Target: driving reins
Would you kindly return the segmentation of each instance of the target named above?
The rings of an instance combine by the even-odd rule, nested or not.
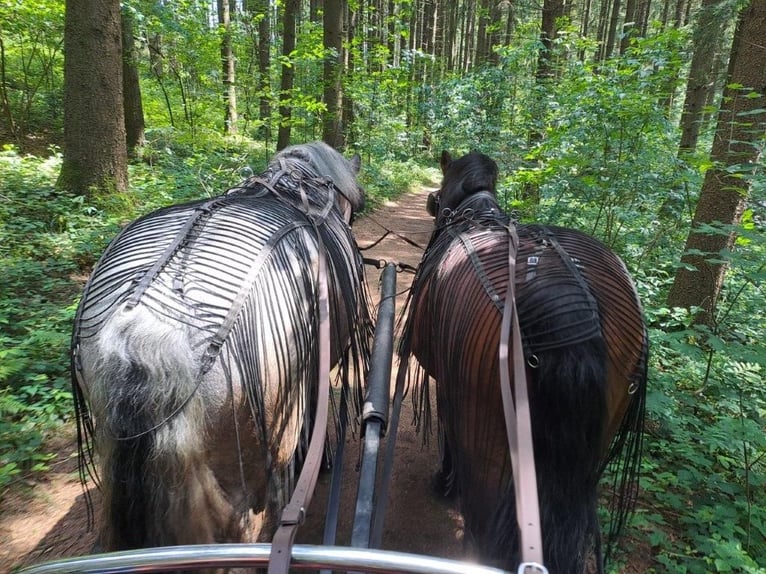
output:
[[[543,555],[541,526],[528,389],[522,341],[515,296],[516,257],[518,250],[518,236],[514,227],[510,224],[507,228],[509,242],[508,255],[508,283],[502,317],[499,356],[500,384],[504,411],[506,431],[512,465],[517,518],[520,534],[520,563],[517,570],[518,574],[533,572],[548,573],[543,564]],[[513,352],[513,391],[511,387],[511,375],[509,365],[509,345]]]

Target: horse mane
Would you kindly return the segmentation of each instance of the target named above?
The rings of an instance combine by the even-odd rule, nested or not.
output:
[[[272,168],[279,165],[280,159],[295,158],[310,165],[319,176],[329,177],[343,196],[351,203],[353,213],[358,213],[363,210],[365,202],[364,192],[356,180],[355,176],[359,169],[359,155],[349,160],[329,145],[321,141],[316,141],[303,144],[298,144],[285,148],[275,155],[268,166]]]
[[[442,188],[439,195],[440,207],[444,209],[454,210],[468,197],[483,191],[488,192],[496,198],[496,188],[498,176],[498,167],[495,161],[486,155],[478,152],[472,152],[454,161],[448,152],[442,151],[441,164],[443,173]]]

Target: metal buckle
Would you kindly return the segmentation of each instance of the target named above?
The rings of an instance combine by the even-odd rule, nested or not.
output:
[[[549,574],[547,568],[541,564],[534,562],[524,562],[518,565],[517,574],[527,574],[527,572],[537,573],[542,574]]]

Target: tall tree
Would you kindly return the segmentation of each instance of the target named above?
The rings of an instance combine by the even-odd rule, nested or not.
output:
[[[271,31],[271,22],[269,6],[269,0],[248,0],[246,9],[257,18],[257,52],[258,74],[259,112],[260,128],[258,133],[268,141],[270,139],[271,101],[270,55],[271,45],[270,37]]]
[[[625,17],[622,29],[622,34],[620,44],[620,54],[624,54],[630,43],[631,38],[638,36],[640,33],[639,20],[639,10],[640,6],[638,0],[626,0],[625,11]]]
[[[715,86],[716,76],[714,72],[717,60],[716,54],[720,47],[730,14],[724,5],[728,3],[721,0],[703,0],[697,15],[693,35],[693,54],[689,72],[682,116],[680,121],[681,133],[679,152],[695,151],[703,117],[703,111]]]
[[[324,91],[323,98],[326,109],[323,116],[323,122],[322,139],[329,145],[337,149],[342,148],[345,143],[342,126],[342,113],[341,66],[344,2],[338,0],[324,2],[323,27],[324,59],[323,74]]]
[[[57,186],[86,195],[93,187],[103,191],[126,191],[128,182],[127,167],[127,152],[123,100],[121,20],[119,0],[67,0],[65,5],[64,66],[64,155]]]
[[[291,60],[296,44],[296,15],[300,4],[299,0],[285,0],[283,11],[283,44],[282,48],[283,62],[281,69],[281,76],[279,100],[279,110],[280,120],[277,143],[277,151],[289,146],[290,139],[292,115],[291,102],[295,73],[295,69]]]
[[[553,56],[553,45],[558,33],[557,27],[557,23],[564,13],[564,0],[544,0],[542,9],[541,22],[541,48],[539,51],[536,75],[538,82],[544,80],[553,76],[552,60]]]
[[[617,35],[617,30],[620,14],[622,4],[621,0],[613,0],[610,12],[610,17],[606,32],[606,41],[603,45],[603,59],[610,57],[613,53]]]
[[[734,36],[725,90],[711,153],[714,164],[706,173],[700,196],[683,256],[668,297],[669,305],[684,307],[699,306],[703,311],[696,317],[699,322],[711,324],[727,267],[724,254],[734,246],[735,233],[723,231],[711,233],[703,227],[707,224],[721,223],[734,226],[740,222],[749,191],[749,180],[741,176],[752,171],[758,160],[766,129],[766,45],[763,40],[766,35],[766,0],[751,0],[750,4],[741,12]]]
[[[123,6],[122,11],[122,38],[123,60],[123,96],[125,120],[126,141],[128,153],[133,154],[136,148],[145,144],[145,125],[138,69],[137,65],[138,59],[135,48],[134,33],[134,16],[129,6]]]
[[[230,0],[217,0],[218,16],[221,29],[221,55],[223,84],[224,118],[224,133],[234,134],[238,130],[236,125],[237,119],[236,86],[235,79],[235,59],[233,50],[232,39],[231,7]]]

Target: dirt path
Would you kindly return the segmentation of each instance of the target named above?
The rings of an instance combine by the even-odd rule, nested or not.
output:
[[[88,554],[95,540],[95,533],[86,531],[86,511],[85,498],[77,478],[76,451],[74,436],[59,437],[57,461],[42,480],[16,488],[6,495],[0,506],[0,574],[25,566],[59,558]],[[460,520],[452,503],[436,499],[430,488],[430,477],[438,465],[435,440],[426,448],[411,426],[412,414],[409,401],[405,399],[400,422],[383,545],[387,549],[458,559],[462,549],[462,530]],[[360,219],[353,227],[361,248],[370,245],[384,234],[384,227],[396,231],[423,246],[427,243],[432,221],[425,212],[426,189],[404,195],[397,202],[390,202],[368,217]],[[343,475],[343,486],[337,545],[349,545],[358,476],[359,439],[357,434],[348,438]],[[298,533],[298,542],[321,543],[327,496],[330,478],[328,474],[321,476],[309,513],[308,522]],[[394,236],[389,236],[374,248],[365,252],[365,256],[417,266],[423,251]],[[397,315],[401,309],[413,275],[400,272],[397,276]],[[376,288],[381,271],[367,267],[368,284]],[[373,301],[378,303],[377,291],[373,289]],[[98,502],[98,492],[94,493],[94,501]]]

